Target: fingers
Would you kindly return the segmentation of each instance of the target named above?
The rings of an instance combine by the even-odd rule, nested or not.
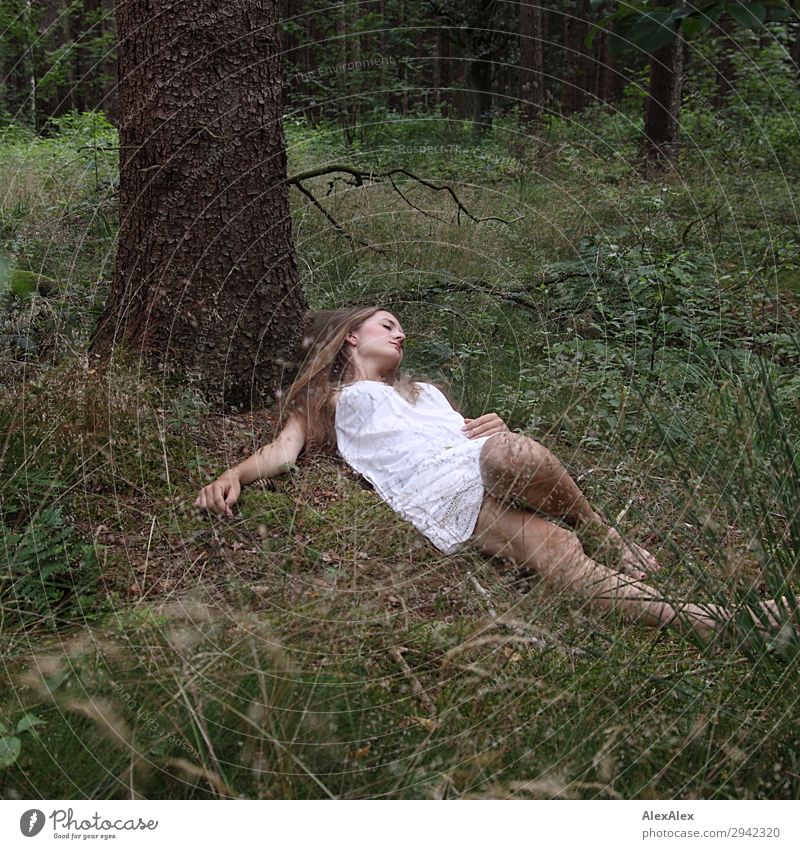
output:
[[[240,491],[236,486],[232,485],[229,489],[224,501],[225,507],[225,515],[229,516],[233,516],[232,510],[230,509],[237,500]]]
[[[500,427],[495,424],[490,423],[481,427],[476,428],[467,432],[467,436],[471,439],[492,435],[495,433],[503,432],[506,428]]]
[[[496,433],[508,431],[508,428],[500,417],[495,413],[489,413],[475,419],[465,419],[465,424],[462,429],[468,438],[474,438],[486,436]]]
[[[234,494],[230,501],[225,497],[226,487],[222,484],[216,481],[202,489],[195,502],[195,506],[202,510],[215,513],[219,519],[224,515],[229,516],[233,515],[230,509],[230,505],[234,503],[238,494]],[[233,487],[228,487],[228,499],[233,492]]]
[[[469,438],[473,438],[480,435],[490,421],[490,416],[485,415],[474,419],[465,419],[465,423],[462,429]]]

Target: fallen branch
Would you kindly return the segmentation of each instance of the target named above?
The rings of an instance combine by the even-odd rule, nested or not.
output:
[[[483,598],[486,604],[489,614],[492,619],[497,619],[497,614],[492,602],[491,594],[478,582],[474,575],[470,572],[468,574],[468,578],[478,594]]]
[[[482,280],[477,282],[469,281],[454,281],[450,282],[440,282],[419,291],[420,296],[430,295],[440,292],[471,292],[491,295],[538,313],[541,311],[535,303],[517,293],[504,291],[490,285],[481,285]]]
[[[499,617],[493,604],[491,593],[481,585],[470,571],[467,576],[472,586],[485,603],[490,617],[498,627],[509,632],[513,639],[541,650],[555,650],[561,653],[569,655],[584,654],[583,650],[572,648],[565,648],[559,645],[550,643],[538,636],[531,634],[529,626],[522,622],[505,620]],[[472,647],[476,644],[477,640],[469,640],[467,646]]]
[[[392,646],[389,650],[389,654],[400,667],[410,684],[413,693],[423,707],[431,717],[436,717],[436,710],[432,701],[416,677],[408,664],[403,657],[401,651],[401,647]]]

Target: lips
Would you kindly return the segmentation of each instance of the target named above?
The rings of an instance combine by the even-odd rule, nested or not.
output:
[[[402,352],[402,346],[398,343],[390,343],[395,347],[396,347],[398,351]]]

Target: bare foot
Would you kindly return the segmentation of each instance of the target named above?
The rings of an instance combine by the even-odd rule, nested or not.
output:
[[[618,568],[622,571],[626,571],[629,567],[638,570],[642,570],[647,574],[653,574],[659,571],[661,567],[655,557],[647,550],[643,547],[635,543],[621,541],[623,549]]]
[[[643,547],[635,543],[625,541],[615,528],[605,527],[603,531],[604,537],[598,548],[598,554],[605,557],[610,567],[639,579],[643,579],[648,575],[659,571],[660,565],[653,555]]]
[[[763,621],[765,617],[771,627],[786,637],[793,633],[800,634],[798,622],[793,612],[794,606],[790,597],[782,597],[779,601],[771,599],[763,601],[759,604],[766,616],[761,618],[756,611],[750,611],[752,617],[763,630]]]
[[[752,625],[752,631],[773,642],[779,647],[786,647],[795,639],[800,637],[800,625],[791,614],[791,599],[785,597],[779,602],[772,600],[761,601],[756,607],[748,606],[744,608]],[[702,610],[705,615],[697,617],[692,624],[695,629],[704,639],[708,639],[715,632],[727,630],[729,640],[736,636],[736,630],[732,630],[734,614],[734,610],[718,605],[686,605],[694,610]]]

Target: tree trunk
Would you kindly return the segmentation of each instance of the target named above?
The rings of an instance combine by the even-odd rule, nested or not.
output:
[[[427,32],[420,27],[415,34],[415,51],[414,64],[417,72],[415,83],[415,89],[417,93],[417,107],[421,106],[423,110],[427,113],[430,107],[429,92],[432,85],[430,81],[428,59],[433,52],[433,47],[427,43]]]
[[[671,160],[674,155],[679,124],[682,90],[684,40],[682,30],[678,30],[674,40],[650,54],[651,68],[649,91],[644,106],[644,137],[642,141],[642,154],[648,160],[665,162]]]
[[[492,123],[492,97],[491,78],[492,68],[491,64],[483,59],[473,59],[468,65],[468,83],[471,97],[473,129],[478,135],[490,130]]]
[[[250,0],[246,13],[229,13],[213,0],[190,0],[166,6],[156,0],[118,4],[120,103],[120,232],[113,285],[90,349],[105,358],[119,342],[136,349],[152,364],[196,380],[213,402],[243,409],[270,403],[287,361],[292,356],[305,307],[293,255],[286,177],[286,151],[280,111],[281,81],[275,0]]]
[[[586,46],[585,42],[589,32],[589,20],[591,13],[589,0],[579,0],[578,4],[577,39],[578,54],[577,59],[576,90],[576,111],[583,109],[589,100],[589,93],[591,86],[592,74],[594,63],[592,54]]]
[[[117,37],[116,20],[114,12],[115,6],[115,0],[99,0],[101,5],[103,14],[102,23],[102,31],[108,38],[110,47],[103,57],[102,70],[102,107],[109,120],[118,125],[120,120],[119,111],[117,64]]]
[[[587,76],[587,64],[586,49],[584,45],[588,27],[587,20],[589,6],[587,0],[574,0],[564,13],[564,65],[562,74],[561,111],[565,116],[584,108],[586,98]]]
[[[304,73],[316,74],[319,70],[320,47],[325,41],[325,34],[319,23],[317,16],[310,14],[307,18],[308,31],[307,36],[307,47],[306,66],[302,69]],[[308,103],[305,114],[312,126],[316,126],[323,117],[323,109],[319,102]],[[307,97],[310,91],[307,83],[297,80],[292,84]]]
[[[83,89],[78,82],[79,78],[76,72],[77,52],[74,42],[72,21],[69,0],[62,0],[61,13],[61,20],[64,42],[64,46],[69,46],[69,53],[67,57],[67,75],[68,89],[67,96],[71,109],[78,111],[83,111],[82,93]]]
[[[715,109],[720,109],[725,106],[736,85],[735,70],[733,62],[733,55],[738,49],[738,45],[731,36],[733,27],[730,21],[724,19],[715,25],[713,30],[718,50],[716,68],[716,89],[713,97],[712,104]]]
[[[31,127],[35,132],[38,128],[37,113],[37,85],[34,46],[36,36],[33,19],[31,0],[25,0],[25,18],[27,37],[25,47],[24,61],[25,73],[28,86],[28,99],[26,104],[28,111]]]
[[[476,10],[476,18],[470,31],[471,58],[467,67],[467,83],[470,95],[473,129],[478,136],[492,127],[492,110],[493,104],[492,81],[492,26],[496,0],[479,0]],[[473,26],[476,21],[478,26]]]
[[[453,61],[451,57],[451,34],[446,25],[442,25],[439,30],[439,62],[440,72],[439,83],[440,87],[439,98],[441,105],[441,113],[444,118],[450,114],[451,100],[450,89],[452,85],[453,73]]]
[[[542,9],[538,0],[534,0],[535,4],[531,2],[522,2],[520,6],[520,86],[519,95],[522,107],[522,117],[525,122],[532,125],[540,120],[544,109],[544,64],[543,41],[543,22]]]
[[[597,75],[595,91],[597,98],[606,103],[616,103],[621,99],[624,86],[624,78],[618,70],[616,57],[609,54],[608,47],[608,33],[605,29],[596,36],[597,54]]]
[[[794,69],[795,75],[800,81],[800,22],[796,21],[793,29],[793,36],[790,48],[790,55]],[[800,17],[800,8],[795,11]]]

